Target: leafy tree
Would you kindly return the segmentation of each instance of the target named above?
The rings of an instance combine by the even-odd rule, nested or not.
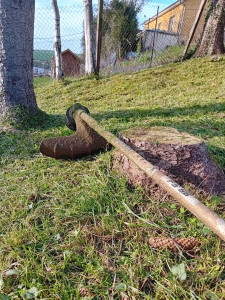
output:
[[[118,0],[112,0],[104,7],[103,18],[103,46],[102,53],[106,56],[113,52],[116,52],[118,58],[125,58],[128,52],[136,50],[136,36],[138,32],[138,27],[137,14],[138,10],[135,5],[134,1]]]
[[[4,118],[9,111],[12,111],[15,106],[22,105],[27,107],[30,111],[34,113],[38,110],[33,87],[33,45],[34,23],[34,16],[35,0],[22,0],[18,1],[0,0],[1,9],[0,10],[0,35],[1,39],[0,56],[0,120]]]

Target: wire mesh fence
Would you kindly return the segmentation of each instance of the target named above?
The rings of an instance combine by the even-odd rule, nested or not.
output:
[[[37,7],[35,14],[34,44],[34,75],[39,76],[51,76],[52,70],[52,60],[54,56],[54,49],[53,51],[55,37],[54,24],[54,15],[52,7],[45,8],[41,8]],[[83,59],[83,48],[82,44],[83,32],[83,8],[82,4],[70,7],[60,7],[61,40],[62,44],[62,51],[70,50],[74,56],[72,59],[78,60],[80,64],[84,64]]]
[[[101,72],[106,74],[135,71],[150,67],[181,60],[185,43],[186,43],[200,6],[201,0],[181,0],[177,1],[171,0],[158,0],[145,2],[117,0],[111,0],[104,3],[103,16],[102,42],[101,63]],[[82,3],[69,7],[60,7],[61,30],[61,34],[63,61],[67,76],[80,76],[84,74],[84,30],[83,26],[84,22],[84,11]],[[54,14],[52,8],[36,8],[35,22],[34,55],[34,74],[37,76],[51,76],[52,72],[52,59],[54,55],[53,47],[54,41]],[[207,10],[207,4],[203,13],[192,41],[192,48],[196,45],[201,35]],[[97,5],[93,5],[94,17],[94,26],[96,31],[97,17]]]

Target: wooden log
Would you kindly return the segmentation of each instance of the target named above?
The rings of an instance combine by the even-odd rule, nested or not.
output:
[[[204,141],[189,134],[188,133],[180,132],[173,128],[158,127],[144,128],[139,127],[123,131],[119,135],[120,139],[147,160],[159,168],[163,173],[182,185],[188,183],[196,188],[209,194],[222,194],[225,190],[225,176],[211,159],[208,153]],[[135,186],[140,185],[146,188],[150,194],[163,191],[141,170],[125,156],[116,149],[113,160],[113,169],[119,170],[125,174],[129,183]]]

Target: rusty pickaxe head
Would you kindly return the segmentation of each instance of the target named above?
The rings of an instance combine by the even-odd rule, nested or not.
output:
[[[101,150],[105,150],[107,148],[108,142],[102,137],[93,129],[86,124],[80,117],[80,113],[85,113],[90,114],[88,109],[80,104],[76,103],[67,110],[65,119],[67,127],[72,130],[76,130],[75,134],[71,136],[52,138],[45,139],[41,142],[40,147],[40,152],[44,155],[54,158],[59,159],[73,159],[92,154]]]

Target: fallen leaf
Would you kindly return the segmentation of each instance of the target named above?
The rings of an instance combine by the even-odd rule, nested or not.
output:
[[[38,295],[38,291],[36,287],[33,287],[31,288],[25,292],[24,297],[24,298],[29,299],[33,299],[37,297]]]
[[[177,275],[179,280],[184,281],[182,280],[186,280],[187,276],[185,269],[185,267],[184,263],[181,263],[181,264],[174,266],[171,268],[171,272],[175,275]]]

